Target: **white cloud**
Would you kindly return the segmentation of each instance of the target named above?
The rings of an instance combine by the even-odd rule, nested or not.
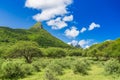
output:
[[[94,41],[90,39],[86,40],[82,39],[84,40],[81,40],[77,43],[83,48],[89,48],[92,44],[96,43]]]
[[[67,13],[67,12],[64,7],[59,7],[55,8],[43,10],[41,13],[36,14],[38,15],[33,16],[33,20],[34,19],[37,21],[44,21],[49,20],[56,17],[57,16],[63,15]]]
[[[76,30],[78,29],[74,26],[72,27],[70,28],[72,29],[68,29],[65,31],[65,35],[70,38],[74,38],[78,36],[79,34],[79,30]]]
[[[91,46],[86,45],[85,48],[86,49],[90,47]]]
[[[69,45],[73,45],[75,47],[77,44],[78,46],[78,41],[74,40],[70,41],[72,42],[68,42]]]
[[[37,21],[44,21],[49,20],[56,17],[57,16],[62,16],[70,12],[67,11],[67,6],[71,4],[72,4],[72,0],[26,0],[25,6],[29,8],[33,8],[34,9],[40,10],[41,12],[33,16],[33,20],[34,19]]]
[[[87,45],[89,42],[89,40],[80,40],[78,44],[82,47],[86,47],[84,46]]]
[[[78,45],[85,49],[90,47],[92,45],[96,43],[94,40],[90,39],[84,40],[85,39],[78,41],[77,40],[73,40],[70,42],[68,42],[69,45],[73,45],[74,46]]]
[[[106,39],[108,40],[104,40],[107,41],[113,41],[110,39]]]
[[[84,26],[80,31],[80,33],[82,33],[86,31],[87,30]]]
[[[71,16],[65,16],[63,19],[63,21],[73,21],[73,15],[69,15]]]
[[[67,26],[67,23],[63,21],[62,21],[61,17],[57,17],[59,18],[53,19],[47,22],[48,27],[49,26],[52,26],[52,29],[61,29]]]
[[[89,26],[89,29],[87,30],[93,30],[95,28],[100,28],[100,25],[93,22],[93,24],[92,22]]]

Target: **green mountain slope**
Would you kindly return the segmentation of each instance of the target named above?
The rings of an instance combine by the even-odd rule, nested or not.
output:
[[[14,44],[16,42],[21,40],[26,41],[34,41],[38,43],[41,47],[71,47],[62,41],[53,36],[48,32],[44,29],[43,28],[42,24],[41,23],[37,23],[29,29],[28,30],[22,29],[13,29],[6,27],[2,27],[1,25],[0,30],[0,45],[5,44]]]
[[[110,52],[111,49],[112,51],[113,51],[117,49],[120,49],[120,38],[119,38],[115,40],[105,41],[101,43],[97,44],[96,44],[90,47],[89,49],[96,49],[100,51],[105,51],[106,49],[106,52],[108,48]],[[113,49],[114,50],[112,50],[112,49]]]
[[[111,57],[118,57],[120,61],[120,38],[117,38],[119,39],[109,41],[101,42],[103,43],[96,44],[92,46],[88,49],[87,50],[87,54],[90,55],[95,56],[99,56],[100,58],[100,56],[108,58]]]

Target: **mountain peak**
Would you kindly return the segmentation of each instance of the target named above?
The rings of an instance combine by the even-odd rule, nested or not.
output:
[[[42,23],[40,22],[38,22],[32,26],[31,29],[43,29]]]
[[[28,29],[14,29],[10,28],[0,27],[0,44],[6,44],[10,45],[16,43],[18,41],[22,41],[20,40],[25,41],[33,41],[39,44],[40,47],[59,47],[63,48],[64,47],[66,48],[71,47],[59,39],[51,35],[47,30],[43,29],[42,28],[42,24],[40,23],[36,23],[34,26],[27,30]],[[8,37],[5,37],[6,36]]]

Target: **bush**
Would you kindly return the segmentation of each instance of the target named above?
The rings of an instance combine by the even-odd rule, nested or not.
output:
[[[66,53],[63,49],[59,48],[50,48],[46,49],[46,55],[47,57],[58,58],[65,57],[66,55]]]
[[[32,65],[34,66],[35,65],[42,69],[46,68],[49,64],[49,62],[50,64],[53,59],[43,58],[35,58],[37,59],[33,61]]]
[[[39,62],[37,61],[36,61],[32,63],[34,70],[37,72],[41,71],[41,66]]]
[[[24,64],[22,65],[21,66],[21,70],[23,71],[24,75],[24,76],[29,75],[33,74],[31,73],[34,72],[34,67],[30,64]]]
[[[81,73],[83,75],[89,74],[88,73],[89,68],[90,70],[90,66],[86,60],[79,60],[75,61],[75,63],[73,65],[73,70],[75,74],[77,73]]]
[[[120,74],[120,64],[118,60],[116,60],[112,59],[112,60],[107,61],[105,65],[105,70],[107,74]]]
[[[34,70],[33,66],[30,64],[26,64],[21,62],[15,61],[7,61],[3,62],[3,63],[1,67],[1,70],[2,78],[9,79],[21,78],[26,76],[27,75],[31,75]]]
[[[76,49],[72,49],[74,50],[70,50],[67,52],[69,56],[82,56],[82,50]]]
[[[70,69],[72,64],[73,64],[74,60],[75,59],[67,58],[63,58],[61,59],[55,60],[55,64],[56,63],[62,67],[62,68],[66,69]]]
[[[57,75],[62,75],[63,73],[63,68],[58,64],[54,62],[50,63],[47,67],[47,69],[51,70],[51,71]]]
[[[55,76],[57,75],[53,74],[54,73],[50,70],[46,70],[45,73],[45,80],[60,80]]]
[[[0,73],[2,73],[2,77],[5,78],[10,78],[8,79],[14,78],[23,77],[24,76],[24,72],[22,71],[20,67],[22,64],[17,62],[9,61],[5,62],[4,62],[1,67],[2,72]]]

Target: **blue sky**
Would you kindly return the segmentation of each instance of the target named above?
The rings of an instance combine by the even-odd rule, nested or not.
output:
[[[50,3],[45,2],[45,0],[0,0],[0,26],[7,26],[13,28],[24,28],[28,29],[29,28],[38,21],[42,22],[45,29],[53,35],[67,43],[77,45],[75,44],[79,44],[83,47],[87,47],[91,45],[92,44],[102,42],[106,40],[113,40],[120,37],[120,0],[72,0],[58,0],[54,1],[54,0],[48,0],[51,1]],[[56,3],[60,2],[59,3],[59,4]]]

